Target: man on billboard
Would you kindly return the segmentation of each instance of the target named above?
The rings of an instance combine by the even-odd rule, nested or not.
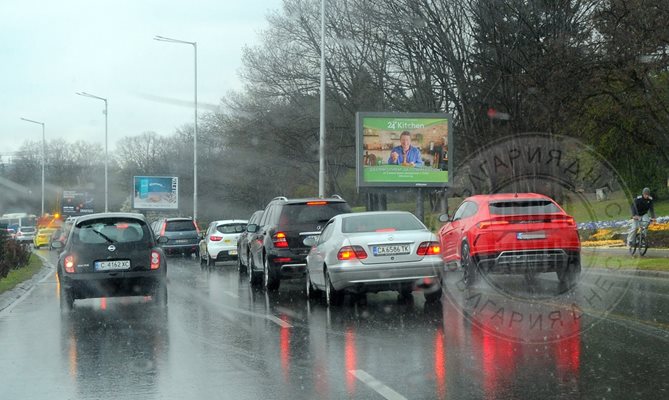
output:
[[[400,136],[400,145],[393,148],[387,163],[389,164],[418,167],[422,167],[423,163],[419,149],[411,145],[411,133],[408,131],[403,131]]]

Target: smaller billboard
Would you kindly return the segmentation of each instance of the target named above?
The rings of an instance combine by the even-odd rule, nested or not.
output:
[[[133,179],[133,208],[143,210],[178,210],[178,177],[150,176],[135,176]]]
[[[77,190],[64,190],[63,192],[61,206],[61,214],[68,216],[77,216],[94,213],[94,196],[89,192]]]
[[[357,117],[357,183],[359,187],[446,187],[453,178],[448,174],[452,169],[450,119],[449,115],[440,113],[365,113],[359,112]]]

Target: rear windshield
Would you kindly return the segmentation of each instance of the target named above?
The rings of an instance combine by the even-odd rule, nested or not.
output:
[[[73,236],[77,242],[89,244],[123,243],[145,241],[150,237],[147,226],[139,221],[135,220],[128,221],[115,219],[111,220],[107,219],[95,220],[87,221],[75,227]]]
[[[239,233],[244,232],[246,225],[246,224],[241,223],[237,223],[235,224],[231,224],[219,225],[216,229],[221,233],[228,234]]]
[[[350,208],[347,203],[338,202],[336,203],[330,203],[314,205],[304,204],[286,204],[283,208],[279,223],[280,226],[289,225],[301,225],[323,223],[327,222],[334,216],[339,214],[351,212]]]
[[[28,233],[35,232],[35,228],[31,227],[22,227],[21,226],[20,231],[24,233]]]
[[[348,216],[342,220],[342,233],[370,232],[387,232],[398,231],[423,230],[427,228],[416,218],[412,215],[408,214],[395,214],[391,215],[385,214],[380,214],[376,215],[370,215]]]
[[[166,226],[166,231],[195,231],[196,229],[194,221],[190,220],[181,220],[177,221],[167,221]]]
[[[560,209],[552,202],[548,200],[518,200],[516,201],[492,202],[489,206],[490,214],[505,215],[531,215],[544,214],[561,213]]]

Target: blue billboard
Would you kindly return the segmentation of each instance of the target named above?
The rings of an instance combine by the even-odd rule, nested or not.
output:
[[[178,210],[178,177],[150,176],[136,176],[132,178],[134,191],[133,196],[133,208],[144,210]]]

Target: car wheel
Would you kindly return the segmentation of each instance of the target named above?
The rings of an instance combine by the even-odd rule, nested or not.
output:
[[[248,275],[249,283],[251,287],[257,287],[260,282],[260,274],[255,271],[254,272],[253,263],[253,259],[251,254],[249,251],[247,258],[247,271]]]
[[[428,291],[424,291],[424,293],[425,301],[429,303],[437,302],[441,300],[443,292],[443,290],[441,286],[437,286],[436,288],[431,288],[434,290]]]
[[[270,265],[270,260],[266,254],[264,261],[263,276],[263,285],[266,291],[275,291],[279,288],[280,284],[280,280],[276,276],[271,270]]]
[[[167,306],[168,300],[167,286],[165,282],[162,282],[157,285],[153,294],[153,297],[156,304],[162,306]]]
[[[343,302],[344,296],[343,291],[337,290],[332,285],[330,277],[329,272],[325,271],[325,289],[326,305],[331,306],[339,305]]]
[[[562,290],[568,290],[574,287],[577,281],[579,280],[581,271],[580,257],[575,256],[569,258],[567,265],[558,274],[558,278],[560,282],[560,286]]]
[[[61,285],[59,294],[61,311],[69,311],[73,309],[74,299],[73,292],[72,294],[71,290],[64,289]]]
[[[463,282],[467,288],[476,283],[478,276],[478,272],[476,264],[472,258],[470,252],[469,246],[466,242],[462,245],[461,260],[461,264],[463,271]]]
[[[238,249],[237,254],[237,267],[239,272],[241,273],[246,271],[246,266],[242,263],[242,259],[240,251]]]
[[[309,270],[307,267],[305,279],[306,281],[306,288],[305,290],[307,299],[315,299],[319,297],[321,293],[321,291],[314,286],[311,281],[310,276]]]

